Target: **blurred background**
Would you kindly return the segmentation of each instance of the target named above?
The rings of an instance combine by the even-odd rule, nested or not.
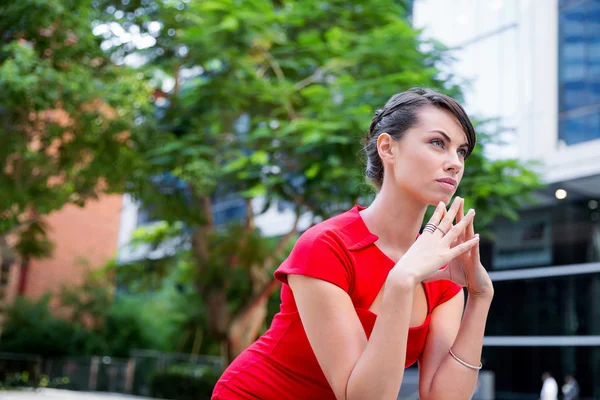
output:
[[[415,86],[430,87],[456,97],[464,104],[478,131],[478,146],[469,159],[458,194],[477,210],[477,228],[483,235],[482,258],[494,282],[495,295],[487,325],[480,382],[474,399],[539,399],[543,372],[551,372],[561,388],[569,374],[579,382],[582,399],[600,398],[600,48],[600,0],[374,0],[370,1],[206,0],[6,0],[0,4],[0,308],[0,399],[19,395],[68,397],[57,389],[171,399],[207,399],[223,367],[267,329],[279,306],[279,286],[271,275],[304,230],[323,219],[372,200],[375,191],[365,182],[361,142],[374,112],[393,94]],[[411,368],[399,398],[416,400],[417,375]],[[25,388],[46,389],[35,392],[11,392]]]

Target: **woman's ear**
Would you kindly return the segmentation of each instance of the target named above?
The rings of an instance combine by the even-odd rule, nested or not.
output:
[[[383,163],[394,163],[394,139],[389,134],[384,132],[380,134],[377,140],[377,145],[378,153]]]

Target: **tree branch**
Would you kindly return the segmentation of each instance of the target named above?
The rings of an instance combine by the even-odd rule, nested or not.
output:
[[[245,199],[246,205],[246,230],[251,231],[255,228],[254,219],[254,211],[252,207],[252,199],[250,198]]]
[[[323,66],[316,69],[314,73],[309,76],[301,81],[297,82],[294,86],[294,90],[298,91],[309,85],[318,81],[328,72],[331,72],[335,70],[341,70],[351,66],[355,64],[354,62],[346,62],[336,66]]]
[[[241,321],[238,323],[243,323],[246,316],[251,309],[262,301],[269,297],[273,292],[279,285],[279,281],[271,277],[267,283],[240,309],[234,314],[231,320],[237,322],[241,317]]]
[[[35,216],[27,220],[12,228],[5,232],[1,233],[1,235],[5,237],[17,232],[18,231],[22,229],[25,229],[34,224],[38,222],[42,219],[42,215],[36,214]]]
[[[281,68],[273,56],[267,50],[263,50],[263,54],[269,63],[269,64],[275,73],[280,83],[285,83],[285,76]],[[283,100],[290,120],[296,119],[297,115],[291,103],[291,102],[288,98],[284,98]]]

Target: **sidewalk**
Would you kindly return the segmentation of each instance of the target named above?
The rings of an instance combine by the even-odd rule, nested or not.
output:
[[[120,394],[104,393],[82,392],[52,389],[41,389],[34,391],[0,391],[0,400],[152,400],[149,398],[136,396],[132,396]]]

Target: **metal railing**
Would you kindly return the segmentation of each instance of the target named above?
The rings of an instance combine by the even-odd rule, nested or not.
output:
[[[34,380],[45,376],[52,382],[67,376],[68,382],[61,384],[61,388],[80,391],[97,391],[150,396],[150,380],[156,373],[164,371],[174,366],[203,367],[220,368],[220,357],[196,356],[187,354],[171,353],[165,353],[154,351],[137,350],[132,352],[131,357],[127,358],[117,358],[105,356],[46,358],[33,354],[0,353],[0,382],[13,375],[25,372]]]

